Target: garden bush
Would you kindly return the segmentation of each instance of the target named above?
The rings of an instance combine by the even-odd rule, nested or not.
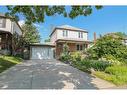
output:
[[[108,67],[112,65],[108,63],[109,62],[96,60],[82,59],[84,60],[73,62],[72,64],[73,66],[83,71],[87,71],[90,72],[92,68],[93,69],[96,71],[103,71]]]
[[[111,35],[106,35],[98,39],[97,38],[96,44],[87,50],[87,51],[89,54],[89,58],[92,59],[97,59],[95,60],[105,57],[107,54],[110,58],[109,62],[110,61],[114,63],[119,63],[117,64],[125,63],[126,65],[127,61],[127,46],[123,44],[121,40],[120,41],[119,37],[117,38],[113,38],[115,37],[113,36],[117,34],[113,34]],[[116,61],[118,62],[113,62]]]
[[[127,77],[127,67],[125,66],[113,66],[111,67],[107,67],[105,70],[105,72],[113,75],[126,75]]]
[[[81,61],[82,57],[81,59],[81,52],[73,52],[69,55],[71,55],[71,60],[75,62],[76,61]]]
[[[106,61],[103,61],[99,60],[101,61],[97,60],[91,60],[91,68],[92,68],[97,71],[104,71],[106,68],[111,66],[111,64],[110,63]]]

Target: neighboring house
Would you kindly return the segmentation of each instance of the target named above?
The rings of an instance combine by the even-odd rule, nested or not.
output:
[[[117,35],[113,33],[108,33],[105,35],[109,35],[116,39],[117,39],[121,40],[123,44],[127,45],[127,38],[126,37],[122,38],[121,38]]]
[[[11,17],[6,17],[5,15],[1,14],[0,15],[0,54],[9,54],[7,53],[11,54],[12,52],[12,44],[13,46],[12,41],[12,36],[15,32],[17,35],[17,37],[21,35],[22,35],[22,31],[21,28],[18,23],[12,20],[11,21]]]
[[[81,51],[87,48],[88,48],[90,41],[88,41],[88,32],[85,30],[78,28],[67,25],[63,25],[61,26],[55,27],[51,33],[50,35],[50,39],[51,43],[52,43],[56,46],[55,47],[56,58],[60,58],[59,57],[62,52],[64,44],[65,44],[66,42],[69,47],[69,52]]]
[[[31,44],[30,47],[30,59],[53,59],[55,55],[55,58],[59,58],[61,53],[62,53],[63,47],[64,44],[67,43],[69,47],[69,50],[70,52],[81,51],[89,47],[90,40],[89,42],[88,39],[88,32],[85,30],[74,27],[67,25],[62,25],[64,26],[55,27],[52,31],[50,35],[50,42],[46,42],[45,44]]]
[[[122,38],[123,44],[127,45],[127,38],[124,38],[123,40]]]

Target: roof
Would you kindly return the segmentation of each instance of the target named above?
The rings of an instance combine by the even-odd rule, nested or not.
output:
[[[43,43],[32,43],[34,44],[30,44],[30,46],[48,46],[55,47],[55,45],[53,44],[45,43],[41,44]]]
[[[85,41],[83,40],[79,40],[67,39],[59,39],[55,41],[58,42],[60,41],[65,42],[72,42],[77,43],[75,42],[87,43],[92,43],[92,41],[87,41],[89,40]]]
[[[13,17],[8,16],[8,17],[4,15],[6,14],[1,13],[0,12],[0,17],[11,19],[13,19]],[[23,31],[21,27],[17,21],[15,21],[18,26],[21,30],[22,31]]]
[[[70,30],[77,31],[84,32],[88,33],[87,30],[86,30],[79,28],[68,25],[63,25],[61,26],[56,26],[51,33],[50,36],[54,33],[56,29],[61,29]]]
[[[57,28],[61,28],[68,29],[77,30],[82,31],[86,31],[86,30],[78,28],[68,25],[63,25],[61,26],[57,26]]]

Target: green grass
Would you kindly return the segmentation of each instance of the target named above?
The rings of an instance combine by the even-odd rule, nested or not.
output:
[[[11,67],[22,62],[22,59],[18,57],[8,56],[0,56],[0,73],[4,71],[5,70],[6,70]]]
[[[94,74],[98,77],[108,81],[114,83],[114,84],[119,86],[120,85],[126,85],[127,83],[127,78],[126,74],[124,75],[117,75],[109,74],[104,72],[98,71],[97,70]]]

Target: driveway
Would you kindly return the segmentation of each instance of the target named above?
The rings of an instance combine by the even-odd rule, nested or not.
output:
[[[25,61],[21,64],[19,64],[0,74],[0,88],[3,89],[94,89],[109,88],[113,88],[114,86],[114,85],[105,81],[88,74],[81,71],[68,65],[56,60],[27,60],[29,61]]]

